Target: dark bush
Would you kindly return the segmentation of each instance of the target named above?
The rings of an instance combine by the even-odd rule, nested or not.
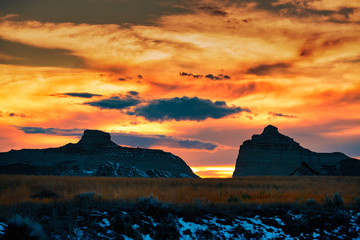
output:
[[[246,193],[243,193],[241,198],[245,200],[247,199],[251,199],[251,196]]]
[[[47,190],[46,191],[45,189],[37,193],[30,196],[30,198],[37,198],[41,199],[50,198],[58,198],[59,196],[59,195],[51,191]]]
[[[7,222],[7,226],[5,230],[5,232],[2,239],[5,240],[39,240],[46,239],[43,231],[40,224],[31,221],[27,218],[19,217],[21,216],[16,215],[16,216],[12,218]]]
[[[237,235],[237,236],[242,238],[239,239],[261,239],[264,234],[261,232],[253,232],[246,230],[243,226],[239,225],[238,225],[234,228],[233,233],[233,234]]]
[[[312,199],[309,199],[306,201],[306,205],[309,207],[314,207],[318,206],[318,202],[317,204],[316,200]]]
[[[176,240],[180,238],[180,235],[176,219],[172,214],[168,214],[168,216],[161,221],[155,228],[155,234],[154,239],[167,239]]]
[[[240,224],[238,225],[233,229],[233,233],[239,236],[240,235],[244,234],[246,232],[245,228],[241,225]]]
[[[196,231],[195,234],[197,237],[197,239],[204,240],[214,240],[215,238],[214,234],[208,229],[204,230],[200,230],[200,229]]]
[[[138,208],[146,214],[153,217],[156,220],[160,220],[167,217],[169,212],[169,205],[165,203],[162,203],[157,199],[150,196],[151,197],[146,198],[142,198],[138,199]]]
[[[344,203],[344,202],[341,195],[336,192],[333,196],[333,202],[336,207],[342,207]]]
[[[305,233],[305,234],[310,232],[310,228],[307,215],[303,215],[303,216],[297,219],[293,219],[292,216],[288,215],[286,215],[284,219],[285,224],[282,228],[285,234],[288,234],[294,237],[296,237],[300,235],[301,233]]]
[[[139,233],[137,229],[134,229],[134,224],[133,220],[130,216],[119,213],[112,219],[111,224],[111,228],[116,232],[120,234],[126,235],[126,236],[136,240],[141,240],[142,238],[141,234]]]
[[[360,198],[355,198],[354,200],[355,204],[355,208],[360,209]]]
[[[92,200],[95,196],[95,192],[85,192],[75,195],[74,199],[76,200],[83,201],[87,201]]]
[[[335,226],[348,226],[350,222],[350,217],[348,213],[341,209],[336,209],[333,215],[333,222]]]
[[[242,201],[240,200],[239,197],[231,195],[230,196],[227,200],[228,203],[238,203]]]
[[[323,202],[323,206],[327,208],[333,208],[334,206],[334,204],[330,199],[328,195],[329,194],[326,194],[324,199]]]
[[[151,195],[150,197],[144,198],[139,198],[138,200],[138,204],[139,204],[141,209],[143,210],[156,209],[160,208],[162,204],[161,203],[158,199],[154,198]]]
[[[85,192],[75,195],[74,199],[76,205],[77,203],[78,207],[85,209],[89,208],[91,204],[93,204],[95,200],[95,192]]]

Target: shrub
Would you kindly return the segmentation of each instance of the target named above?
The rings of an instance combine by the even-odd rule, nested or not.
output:
[[[334,203],[332,202],[328,196],[328,193],[327,195],[326,193],[325,198],[323,201],[323,206],[328,208],[332,208],[334,207]]]
[[[162,203],[157,199],[150,196],[150,197],[138,199],[138,205],[140,210],[149,215],[153,217],[157,220],[167,217],[169,209],[168,208],[168,204],[164,203]]]
[[[348,213],[343,210],[337,208],[333,214],[333,220],[335,224],[333,225],[348,226],[350,222],[350,217]]]
[[[180,235],[178,227],[174,217],[172,214],[168,214],[168,216],[161,222],[155,227],[155,235],[154,239],[167,239],[176,240],[180,238]]]
[[[76,204],[78,204],[79,207],[84,209],[89,208],[89,207],[93,201],[94,203],[95,197],[95,192],[85,192],[75,195],[74,199]]]
[[[31,221],[27,218],[19,217],[21,216],[16,215],[16,216],[12,218],[7,222],[7,226],[5,230],[5,232],[2,239],[5,240],[39,240],[46,239],[43,231],[40,224]]]
[[[246,193],[243,193],[242,195],[242,199],[246,200],[247,199],[251,199],[251,196]]]
[[[59,196],[59,195],[51,191],[45,189],[37,193],[30,196],[30,198],[37,198],[41,199],[50,198],[58,198]]]
[[[333,196],[333,202],[335,206],[339,207],[343,206],[344,202],[341,195],[336,192]]]
[[[85,192],[75,195],[75,199],[81,201],[87,201],[93,199],[95,196],[95,192]]]
[[[318,204],[315,199],[309,199],[306,201],[306,205],[310,207],[314,207],[318,206]]]
[[[134,224],[132,219],[130,216],[121,214],[119,213],[112,219],[111,224],[112,229],[116,232],[120,234],[126,235],[126,236],[136,240],[138,240],[142,239],[142,237],[140,233],[135,229],[133,227]]]
[[[211,240],[215,239],[215,237],[213,233],[208,229],[204,230],[198,229],[195,234],[196,234],[197,238],[197,239],[206,240]]]
[[[355,204],[355,208],[360,209],[360,198],[355,198],[354,200]]]
[[[139,197],[138,202],[143,210],[153,209],[154,208],[156,209],[161,207],[161,202],[157,199],[151,196],[149,197],[144,198],[140,198]]]
[[[231,195],[230,196],[227,200],[228,203],[238,203],[242,201],[240,200],[239,197]]]

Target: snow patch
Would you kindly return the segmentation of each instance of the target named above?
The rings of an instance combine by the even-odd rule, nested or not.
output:
[[[199,230],[206,230],[207,228],[207,226],[205,225],[198,224],[191,222],[186,222],[182,219],[184,218],[179,218],[179,220],[178,221],[181,226],[179,230],[180,234],[180,239],[187,240],[194,239],[193,237],[185,234],[183,233],[187,230],[188,230],[192,233],[190,234],[193,235]]]
[[[83,170],[83,173],[89,175],[93,175],[94,174],[94,170]]]
[[[0,222],[0,236],[4,234],[5,233],[5,229],[6,227],[8,225],[2,222]]]
[[[145,235],[142,235],[143,239],[144,240],[152,240],[152,239],[149,234]]]
[[[135,230],[138,229],[140,226],[136,224],[135,224],[131,227]]]
[[[133,239],[125,235],[122,235],[123,239],[124,240],[133,240]]]
[[[105,218],[98,224],[103,228],[105,228],[110,226],[110,222]]]

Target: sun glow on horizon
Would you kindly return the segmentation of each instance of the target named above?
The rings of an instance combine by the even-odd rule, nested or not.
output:
[[[235,166],[227,165],[225,166],[195,166],[197,167],[192,166],[191,168],[194,173],[203,178],[231,178],[235,168]]]

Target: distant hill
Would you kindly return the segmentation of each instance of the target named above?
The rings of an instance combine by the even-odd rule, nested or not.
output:
[[[236,162],[236,166],[232,177],[245,176],[254,176],[277,175],[281,176],[288,175],[337,175],[360,176],[360,161],[356,159],[351,158],[340,152],[328,153],[317,153],[302,147],[291,138],[280,133],[276,127],[269,125],[263,131],[260,135],[253,135],[251,140],[245,140],[240,147],[238,156]]]
[[[167,178],[188,177],[194,178],[199,177],[194,174],[189,166],[179,157],[165,151],[139,148],[122,147],[112,142],[110,134],[97,130],[85,130],[81,140],[75,144],[70,143],[64,146],[57,148],[12,150],[8,152],[0,153],[0,174],[19,174],[42,175],[60,175],[83,176],[112,176],[135,177],[163,177]]]

